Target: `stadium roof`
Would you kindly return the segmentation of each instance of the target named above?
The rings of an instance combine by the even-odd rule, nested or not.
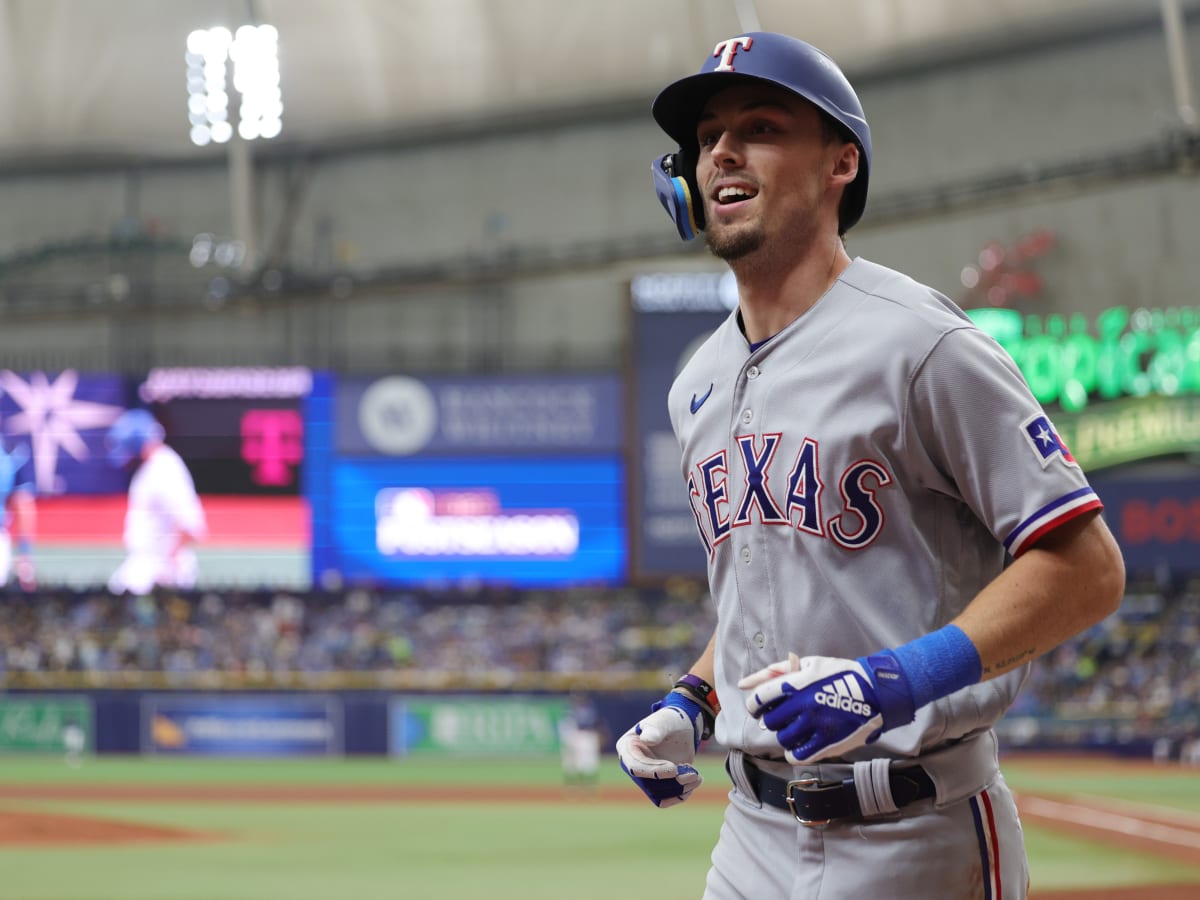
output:
[[[752,24],[801,36],[833,54],[851,74],[960,56],[1096,29],[1156,23],[1161,0],[671,0],[143,0],[1,0],[0,16],[0,168],[31,160],[79,163],[95,159],[188,158],[222,153],[218,146],[196,147],[189,139],[184,53],[191,30],[269,22],[278,32],[280,80],[284,106],[281,144],[313,146],[419,134],[427,139],[463,123],[561,115],[618,103],[647,104],[661,85],[698,67],[700,51]],[[1197,0],[1178,0],[1190,12]]]

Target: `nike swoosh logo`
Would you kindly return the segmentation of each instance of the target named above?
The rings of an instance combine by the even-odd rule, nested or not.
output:
[[[696,394],[694,393],[690,403],[690,409],[692,414],[696,414],[712,393],[713,388],[713,384],[711,383],[706,393],[701,397],[697,398]]]

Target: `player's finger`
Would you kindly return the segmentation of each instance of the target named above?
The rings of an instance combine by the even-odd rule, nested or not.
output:
[[[616,748],[623,767],[634,776],[659,780],[677,777],[678,765],[674,762],[657,757],[652,749],[647,747],[632,735],[626,735],[619,741]]]
[[[679,721],[686,722],[686,716],[682,711],[674,707],[665,707],[658,713],[644,720],[637,727],[638,736],[642,743],[648,746],[653,746],[662,742],[673,730],[670,726],[674,724],[678,727],[678,723],[673,723],[668,719],[661,718],[661,713],[666,712],[677,716]],[[692,727],[688,722],[688,728]]]
[[[811,710],[808,701],[795,693],[785,696],[762,711],[760,717],[767,728],[777,732],[794,723],[810,724]]]
[[[640,755],[626,754],[621,757],[621,765],[629,774],[639,778],[659,781],[677,778],[679,768],[677,764],[670,761]]]
[[[792,747],[785,751],[785,759],[793,765],[808,765],[840,755],[843,751],[842,745],[838,744],[826,746],[823,741],[814,736],[801,745]]]
[[[677,767],[678,773],[675,777],[680,784],[686,786],[683,795],[685,797],[701,784],[703,779],[699,772],[693,766],[685,764],[679,764]]]
[[[788,659],[777,662],[744,677],[738,682],[737,687],[744,690],[751,689],[783,674],[797,670],[800,666],[800,658],[794,653],[790,653]]]
[[[779,702],[783,697],[795,693],[798,687],[804,687],[795,683],[798,676],[794,673],[786,673],[763,683],[753,690],[746,700],[746,706],[751,715],[755,717],[761,716],[765,710]]]
[[[686,801],[698,786],[702,783],[702,779],[697,773],[695,779],[684,785],[682,791],[676,796],[668,797],[662,800],[657,804],[662,808],[668,808],[682,803]],[[682,765],[681,768],[691,768]]]
[[[829,735],[821,733],[819,721],[809,712],[805,712],[792,719],[781,723],[775,728],[777,741],[783,746],[794,748],[805,746],[819,740],[823,744],[829,743]]]

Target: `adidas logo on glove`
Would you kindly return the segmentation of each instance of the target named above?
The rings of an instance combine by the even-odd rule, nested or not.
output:
[[[821,705],[867,718],[873,717],[874,713],[870,704],[864,701],[857,679],[853,678],[841,677],[824,685],[815,695],[815,702]]]

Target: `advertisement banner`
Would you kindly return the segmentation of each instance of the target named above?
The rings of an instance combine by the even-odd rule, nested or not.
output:
[[[519,585],[545,585],[575,582],[620,582],[626,574],[623,467],[617,458],[490,458],[339,461],[333,464],[328,496],[313,498],[313,559],[315,583],[326,583],[333,574],[350,582],[410,583],[488,581]]]
[[[392,755],[423,753],[475,755],[482,754],[536,755],[557,753],[559,748],[559,724],[568,711],[564,699],[506,696],[478,698],[441,698],[434,700],[415,698],[396,698],[389,705],[389,748]]]
[[[1128,569],[1146,572],[1165,566],[1177,574],[1189,575],[1200,574],[1200,476],[1175,478],[1113,479],[1093,479],[1094,486],[1105,506],[1104,515],[1120,546]]]
[[[634,576],[658,578],[680,575],[704,576],[707,567],[681,471],[680,452],[667,411],[667,395],[676,376],[695,351],[729,315],[736,302],[736,290],[730,276],[703,273],[644,275],[633,280],[631,287],[633,314],[633,392],[635,407],[632,476],[633,533],[631,569]]]
[[[1082,468],[1088,471],[1159,456],[1191,452],[1200,445],[1200,396],[1186,395],[1166,397],[1156,395],[1094,404],[1076,413],[1061,412],[1053,415],[1057,430]]]
[[[0,752],[27,753],[40,753],[89,752],[94,745],[94,719],[92,703],[88,698],[80,696],[50,696],[41,695],[26,697],[0,697]]]
[[[342,710],[339,701],[332,697],[309,696],[228,696],[205,695],[188,697],[148,696],[141,701],[142,752],[169,755],[234,756],[319,756],[340,754],[343,746]]]
[[[109,427],[128,407],[136,405],[132,382],[116,375],[83,375],[75,370],[19,372],[0,369],[0,442],[4,451],[18,450],[30,458],[34,483],[40,495],[123,493],[128,485],[128,474],[110,465],[106,457],[104,438]]]
[[[153,412],[166,431],[168,441],[185,461],[200,494],[257,495],[299,495],[304,457],[304,402],[312,388],[313,374],[304,367],[282,368],[161,368],[151,370],[138,386],[138,399]]]
[[[619,379],[614,376],[493,376],[420,378],[395,374],[377,378],[351,378],[339,380],[336,391],[335,445],[337,454],[346,457],[403,457],[452,454],[487,455],[533,454],[542,455],[615,453],[622,448],[622,422]]]

